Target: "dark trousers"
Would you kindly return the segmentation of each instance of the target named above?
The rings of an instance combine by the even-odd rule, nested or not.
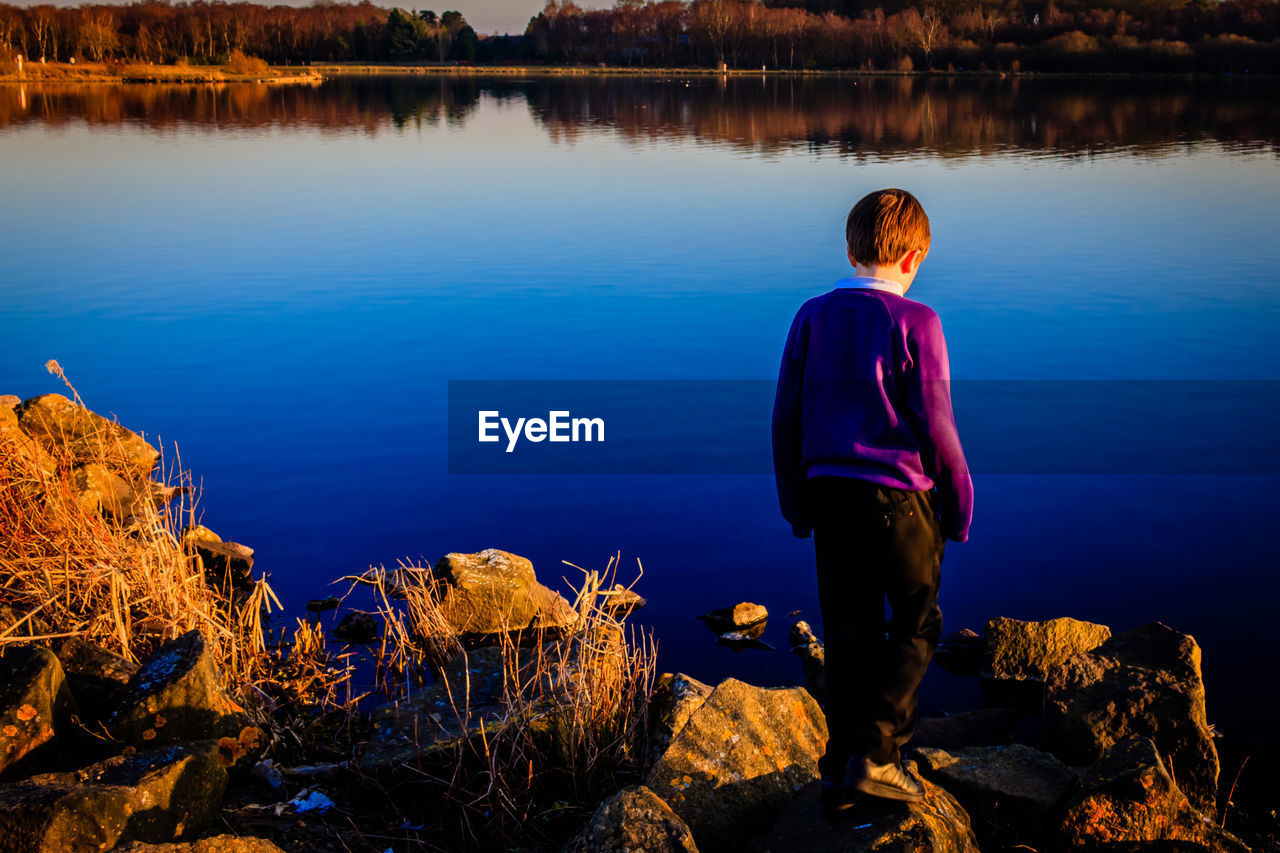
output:
[[[894,763],[915,729],[919,686],[941,635],[942,617],[937,600],[945,541],[939,524],[935,492],[897,490],[854,478],[820,477],[808,480],[809,505],[813,513],[818,586],[824,628],[828,746],[819,764],[823,779],[841,780],[848,758],[859,754],[876,763]]]

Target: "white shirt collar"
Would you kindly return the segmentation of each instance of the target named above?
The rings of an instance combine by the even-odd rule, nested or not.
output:
[[[899,296],[904,296],[904,288],[900,283],[870,276],[851,276],[837,281],[835,286],[839,288],[860,289],[867,289],[893,293]]]

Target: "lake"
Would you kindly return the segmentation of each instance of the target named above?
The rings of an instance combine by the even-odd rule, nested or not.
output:
[[[949,340],[960,434],[971,449],[977,504],[970,543],[947,547],[941,601],[947,629],[981,628],[989,617],[1078,617],[1125,629],[1156,619],[1197,637],[1228,783],[1244,754],[1274,754],[1270,626],[1280,585],[1274,549],[1280,349],[1278,84],[1255,81],[720,77],[418,78],[334,79],[319,86],[0,86],[0,330],[0,392],[27,396],[64,389],[41,365],[57,357],[89,406],[162,441],[201,482],[203,521],[226,538],[247,543],[294,615],[343,573],[495,546],[527,556],[552,585],[621,551],[626,579],[642,559],[643,623],[656,632],[662,669],[773,684],[798,682],[801,665],[784,650],[790,610],[819,625],[810,542],[793,539],[778,514],[767,446],[770,386],[795,308],[845,275],[843,218],[858,196],[886,185],[913,190],[931,216],[934,245],[910,295],[937,309]],[[461,400],[483,379],[545,411],[563,380],[586,408],[652,400],[646,434],[596,468],[572,454],[516,472],[454,458],[470,426],[449,425],[451,386]],[[778,652],[721,649],[694,615],[744,599],[765,604],[774,615],[765,637]],[[977,704],[977,685],[932,668],[921,697],[926,714]]]

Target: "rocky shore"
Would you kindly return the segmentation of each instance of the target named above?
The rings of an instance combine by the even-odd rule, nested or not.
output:
[[[513,815],[527,837],[502,845],[511,849],[583,851],[912,851],[1075,850],[1246,851],[1275,845],[1274,835],[1257,832],[1244,839],[1223,828],[1228,807],[1213,729],[1206,716],[1200,647],[1192,637],[1155,622],[1124,631],[1068,618],[1037,622],[995,617],[980,632],[953,633],[940,645],[935,664],[980,681],[984,707],[919,722],[908,756],[927,787],[923,803],[908,805],[863,798],[837,823],[820,812],[817,762],[826,741],[822,642],[805,621],[791,625],[791,651],[800,658],[794,687],[765,688],[731,678],[711,686],[685,673],[656,674],[652,657],[623,621],[645,601],[611,575],[590,574],[573,602],[540,582],[530,561],[501,550],[448,554],[429,566],[355,575],[353,585],[381,604],[363,611],[347,605],[348,596],[313,600],[291,643],[227,646],[221,622],[136,632],[127,643],[39,607],[15,606],[20,577],[0,576],[0,851],[201,851],[495,849],[484,824],[500,820],[493,792],[529,802]],[[60,488],[86,518],[129,534],[183,490],[151,480],[158,454],[139,436],[58,394],[25,401],[0,397],[0,451],[10,464],[0,490],[40,489],[47,501]],[[268,617],[252,549],[191,524],[171,535],[186,585],[196,581],[238,622]],[[343,701],[315,698],[326,679],[362,649],[375,661],[384,691]],[[701,616],[726,646],[759,649],[766,608],[746,602]],[[17,534],[0,544],[0,574],[20,565]],[[122,589],[113,601],[144,619],[141,602]],[[229,650],[263,657],[258,670],[230,660]]]

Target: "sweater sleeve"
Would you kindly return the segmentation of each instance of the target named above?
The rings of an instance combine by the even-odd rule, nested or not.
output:
[[[801,410],[803,387],[804,357],[807,328],[798,313],[788,335],[780,367],[772,416],[772,440],[773,458],[777,488],[782,515],[792,526],[793,534],[799,538],[808,538],[813,527],[805,495],[805,475],[802,456],[802,425]]]
[[[950,391],[949,359],[940,320],[931,310],[925,321],[908,332],[908,347],[913,363],[908,373],[906,384],[910,408],[925,470],[935,481],[942,509],[942,529],[946,538],[959,542],[967,541],[973,510],[973,485],[955,423]]]

